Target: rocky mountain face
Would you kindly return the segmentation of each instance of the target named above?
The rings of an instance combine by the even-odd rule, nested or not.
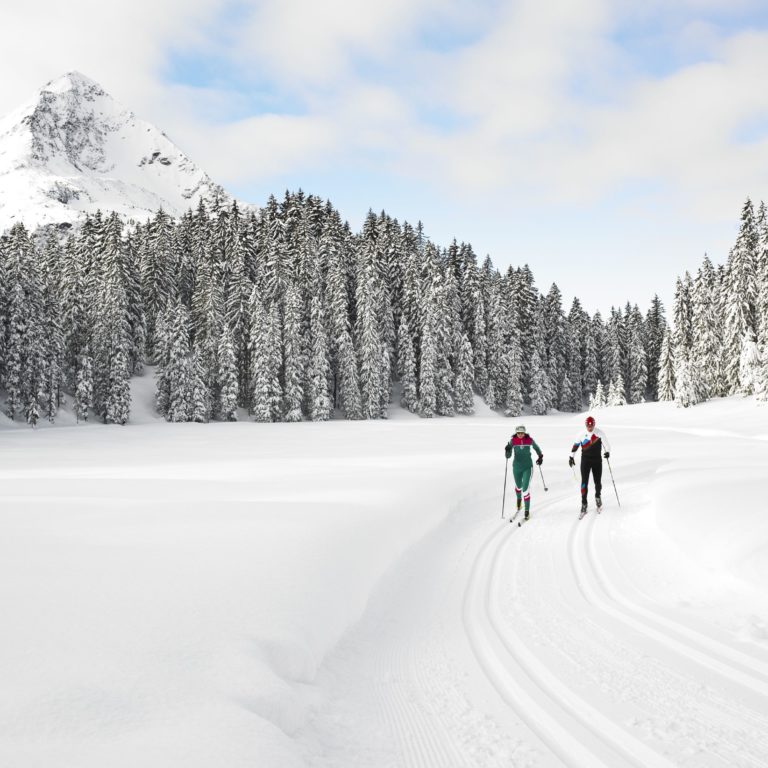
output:
[[[0,233],[21,220],[30,229],[43,225],[72,226],[88,212],[115,211],[127,219],[143,221],[160,207],[175,217],[196,206],[201,199],[231,201],[230,196],[176,146],[164,133],[117,102],[94,81],[77,72],[70,72],[44,86],[31,101],[0,120]]]

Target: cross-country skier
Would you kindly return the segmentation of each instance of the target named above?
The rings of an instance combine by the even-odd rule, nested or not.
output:
[[[543,454],[537,444],[526,431],[524,425],[516,426],[515,433],[505,447],[505,455],[508,460],[514,453],[513,470],[518,512],[521,508],[523,499],[525,504],[525,519],[529,520],[530,510],[530,484],[532,473],[532,467],[531,446],[538,455],[536,463],[541,466],[543,459]]]
[[[591,470],[594,479],[595,493],[595,501],[598,508],[602,507],[601,495],[602,459],[600,450],[604,449],[603,455],[607,460],[610,455],[610,446],[604,433],[595,427],[595,418],[589,415],[585,420],[586,433],[581,435],[573,444],[569,461],[569,466],[574,466],[575,462],[573,454],[581,447],[581,512],[582,516],[586,513],[587,505],[589,475]]]

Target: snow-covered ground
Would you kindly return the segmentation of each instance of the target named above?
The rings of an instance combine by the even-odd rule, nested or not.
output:
[[[609,409],[596,414],[610,440],[620,508],[606,467],[603,512],[578,522],[578,488],[566,460],[584,415],[524,419],[545,454],[546,494],[537,473],[533,486],[533,520],[520,529],[500,520],[505,444],[514,423],[489,413],[454,419],[419,420],[397,410],[388,422],[168,425],[151,417],[147,378],[136,385],[136,424],[124,428],[85,424],[31,430],[0,423],[0,765],[73,767],[332,766],[605,766],[768,766],[768,412],[749,400],[727,399],[683,411],[664,403]]]

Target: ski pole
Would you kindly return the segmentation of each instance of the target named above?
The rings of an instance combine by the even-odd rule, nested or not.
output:
[[[546,484],[543,476],[543,472],[540,464],[539,466],[540,474],[544,488],[545,491],[548,491],[548,488]]]
[[[612,470],[609,459],[606,459],[614,488],[614,489],[619,507],[621,506],[618,495],[615,482],[613,475]]]
[[[508,463],[508,459],[506,459],[505,462],[504,486],[503,494],[502,513],[501,517],[504,519],[504,515],[506,488],[507,477]]]

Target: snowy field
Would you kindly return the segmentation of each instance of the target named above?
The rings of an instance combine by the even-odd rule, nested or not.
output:
[[[664,403],[608,409],[596,414],[610,441],[620,509],[605,467],[603,513],[577,521],[580,497],[566,458],[584,415],[527,416],[524,422],[545,453],[546,494],[535,474],[531,522],[519,528],[500,520],[505,443],[515,423],[484,410],[474,417],[425,421],[396,410],[389,422],[169,425],[150,416],[144,380],[137,385],[136,424],[127,427],[59,426],[34,431],[0,422],[0,765],[16,768],[194,767],[399,766],[765,767],[768,761],[768,410],[742,398],[714,401],[684,412]],[[507,511],[514,500],[510,471]]]

